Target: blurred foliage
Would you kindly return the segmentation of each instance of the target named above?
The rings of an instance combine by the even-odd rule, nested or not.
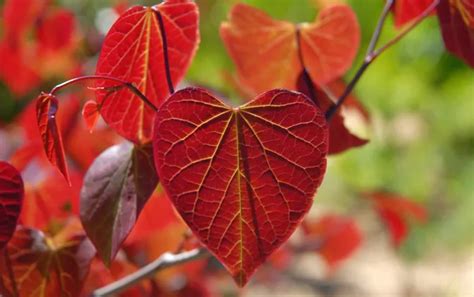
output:
[[[344,211],[356,211],[365,201],[359,198],[358,193],[381,189],[396,192],[426,204],[431,216],[428,224],[417,227],[402,249],[402,254],[410,258],[416,258],[427,252],[462,250],[474,247],[474,155],[474,72],[458,60],[445,52],[436,17],[432,17],[374,62],[355,89],[357,95],[368,108],[373,118],[373,131],[371,141],[367,146],[331,158],[327,175],[315,203]],[[188,74],[188,80],[193,83],[208,86],[235,97],[236,93],[229,82],[229,76],[234,68],[219,37],[219,26],[236,0],[197,0],[201,11],[201,46]],[[247,0],[243,2],[262,8],[274,17],[299,22],[312,21],[317,14],[314,0]],[[359,57],[353,68],[360,64],[383,4],[380,0],[353,0],[349,2],[357,13],[362,29],[362,44]],[[97,0],[55,0],[76,12],[84,32],[96,22],[98,11],[121,1]],[[0,119],[11,120],[25,104],[11,99],[6,87],[0,84]],[[382,43],[397,33],[390,18],[381,39]],[[134,4],[154,4],[158,1],[128,1]]]

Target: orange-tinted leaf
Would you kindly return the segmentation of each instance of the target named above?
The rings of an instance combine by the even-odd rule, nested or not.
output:
[[[220,30],[220,34],[228,51],[236,66],[238,77],[241,84],[256,94],[277,87],[292,89],[295,84],[298,74],[301,70],[297,49],[296,26],[288,22],[274,20],[264,12],[243,3],[238,3],[232,9],[229,15],[229,21],[222,24]]]
[[[125,244],[128,245],[132,245],[141,241],[147,238],[156,232],[160,232],[170,225],[174,224],[178,224],[182,222],[168,198],[164,192],[160,190],[160,193],[154,193],[147,202],[142,211],[132,231],[128,237]],[[159,210],[159,215],[157,215],[157,210]]]
[[[169,65],[172,81],[175,86],[181,81],[195,53],[199,41],[198,22],[198,9],[194,2],[187,0],[167,0],[160,4],[152,7],[133,7],[121,16],[114,24],[105,38],[97,66],[96,74],[112,76],[133,83],[155,106],[159,106],[169,95],[167,80],[165,72],[165,62],[158,13],[162,16],[167,39],[167,48]],[[98,102],[101,106],[100,112],[107,123],[123,136],[135,143],[145,143],[151,141],[154,112],[130,91],[123,89],[112,94],[105,99],[107,92],[103,91],[97,91]],[[111,87],[114,83],[102,82],[100,87]]]
[[[233,109],[202,89],[188,88],[173,94],[162,106],[156,115],[154,142],[155,163],[162,183],[177,210],[197,237],[227,268],[240,286],[245,285],[256,268],[261,265],[272,252],[288,239],[311,206],[315,192],[325,174],[328,136],[327,126],[322,112],[303,95],[284,90],[274,90],[263,94],[247,104]]]
[[[48,229],[49,227],[54,228],[56,225],[63,224],[66,219],[79,214],[79,195],[82,182],[82,176],[76,172],[72,171],[71,176],[72,186],[70,187],[64,183],[61,174],[54,172],[46,173],[42,180],[35,184],[31,185],[27,185],[26,189],[25,200],[28,201],[23,208],[20,219],[21,224],[29,227],[33,227],[42,230]]]
[[[32,160],[38,155],[38,151],[42,151],[42,147],[41,143],[35,142],[30,142],[15,150],[13,154],[10,158],[11,164],[16,167],[19,171],[23,171]]]
[[[150,262],[161,256],[164,252],[175,251],[181,248],[185,250],[189,250],[197,247],[195,237],[189,238],[188,234],[189,230],[174,208],[170,200],[162,190],[152,196],[147,202],[134,227],[124,244],[124,249],[129,259],[136,259],[139,264],[141,261]],[[170,267],[160,273],[155,279],[158,285],[169,286],[175,279],[184,275],[189,278],[197,277],[202,280],[202,271],[206,264],[204,259],[199,261],[193,261],[182,266]],[[156,213],[159,209],[159,215]]]
[[[56,166],[67,181],[70,186],[71,184],[66,162],[63,142],[62,137],[56,122],[56,114],[58,110],[58,100],[54,95],[41,93],[36,100],[36,108],[37,122],[46,155],[50,162],[55,166]]]
[[[310,24],[306,23],[297,26],[285,21],[276,21],[263,12],[245,4],[236,4],[230,13],[229,20],[221,25],[220,33],[228,51],[236,65],[238,77],[242,85],[254,93],[260,93],[278,87],[290,89],[295,89],[298,77],[303,69],[298,57],[298,50],[297,29],[301,33],[301,49],[305,65],[314,81],[319,84],[324,84],[331,81],[345,73],[351,65],[357,51],[360,40],[359,26],[355,15],[347,5],[336,5],[328,7],[322,11],[315,22]]]
[[[304,62],[309,73],[312,79],[316,84],[323,85],[332,81],[337,78],[341,77],[350,68],[359,48],[360,40],[360,30],[356,15],[348,5],[335,5],[322,10],[315,22],[310,24],[302,24],[300,28],[301,36],[301,48]]]
[[[92,133],[92,132],[95,127],[100,114],[99,115],[99,110],[97,102],[93,100],[88,100],[84,105],[82,112],[82,115],[90,132]]]
[[[22,96],[29,92],[32,89],[38,86],[41,82],[40,77],[33,65],[25,60],[24,56],[28,56],[24,49],[17,44],[12,44],[7,41],[0,42],[0,61],[2,61],[2,65],[0,68],[0,79],[4,81],[14,95]]]
[[[143,147],[134,147],[129,142],[109,148],[97,158],[89,169],[85,177],[84,185],[81,191],[81,201],[80,205],[81,219],[88,236],[94,244],[100,256],[107,265],[111,263],[126,237],[134,226],[137,219],[146,202],[150,197],[157,185],[158,179],[154,166],[151,146]]]
[[[414,20],[428,8],[433,2],[433,0],[396,0],[393,8],[393,12],[395,17],[395,26],[400,27]]]
[[[65,144],[66,150],[71,159],[73,159],[78,166],[85,171],[89,168],[95,159],[105,150],[110,147],[123,141],[123,139],[109,127],[105,126],[105,127],[96,128],[92,135],[86,126],[81,121],[76,128],[71,133]],[[77,145],[77,143],[81,143],[81,145]]]
[[[376,210],[380,217],[387,227],[391,236],[393,244],[397,247],[405,240],[409,230],[409,224],[413,219],[419,222],[423,222],[427,220],[427,216],[426,209],[421,205],[405,197],[395,194],[377,192],[366,195],[373,201]]]
[[[15,230],[22,206],[24,193],[24,189],[22,177],[16,168],[5,162],[0,161],[0,252],[8,242],[13,234],[14,230]]]
[[[454,1],[446,0],[441,0],[441,1],[437,9],[439,21],[446,49],[454,55],[461,59],[471,67],[474,68],[474,4],[466,0],[458,0]],[[452,1],[454,5],[451,4]]]
[[[305,235],[305,242],[313,242],[316,240],[321,243],[315,249],[324,259],[331,269],[335,269],[340,262],[346,259],[355,252],[362,242],[362,234],[358,226],[354,220],[350,218],[334,215],[326,215],[315,221],[304,221],[303,228]]]
[[[36,296],[78,296],[88,271],[90,263],[95,254],[94,248],[86,238],[78,223],[71,223],[54,237],[47,236],[38,230],[19,226],[7,247],[6,260],[5,256],[0,257],[0,294],[11,296],[31,297]],[[12,278],[7,265],[11,265]]]
[[[354,95],[350,95],[344,104],[342,108],[337,111],[332,118],[329,124],[329,154],[337,154],[345,151],[349,149],[361,146],[367,143],[368,141],[353,134],[346,126],[344,114],[344,109],[350,106],[359,113],[361,114],[362,118],[367,120],[368,114],[355,97]],[[315,91],[315,99],[320,108],[325,112],[334,104],[334,101],[329,97],[327,93],[318,88],[319,87],[313,84],[313,88]],[[335,81],[326,86],[326,87],[333,96],[337,98],[345,89],[345,83],[341,81]],[[308,87],[307,83],[304,78],[304,74],[300,74],[298,81],[298,90],[310,97],[312,96],[311,92]]]

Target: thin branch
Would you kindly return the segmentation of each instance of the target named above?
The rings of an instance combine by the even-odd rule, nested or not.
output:
[[[151,277],[157,272],[166,268],[206,257],[210,255],[206,249],[201,248],[179,253],[180,254],[165,253],[153,262],[143,267],[137,271],[119,280],[93,292],[93,297],[101,297],[108,296],[119,293],[139,282],[143,280]]]
[[[394,4],[394,0],[386,0],[386,2],[383,10],[380,16],[373,34],[366,53],[366,57],[372,54],[376,47],[383,29],[384,24]]]
[[[169,93],[172,94],[175,92],[173,83],[171,75],[170,68],[168,50],[168,46],[166,32],[164,25],[163,18],[159,10],[154,10],[155,14],[157,17],[159,25],[161,35],[163,51],[164,64]]]
[[[92,75],[88,76],[83,76],[71,79],[55,86],[50,92],[51,95],[53,95],[62,89],[70,85],[81,82],[89,80],[106,80],[114,82],[129,89],[131,92],[137,96],[146,104],[156,112],[158,110],[156,106],[137,88],[132,83],[113,77],[98,75]]]
[[[377,25],[368,48],[366,56],[362,64],[338,100],[326,113],[326,118],[328,122],[335,113],[343,104],[370,64],[379,56],[389,48],[395,44],[418,25],[422,21],[438,6],[440,0],[434,0],[430,6],[413,21],[410,25],[400,32],[393,38],[378,49],[375,49],[381,33],[384,24],[388,15],[388,13],[393,5],[394,1],[392,0],[386,0],[386,4]]]

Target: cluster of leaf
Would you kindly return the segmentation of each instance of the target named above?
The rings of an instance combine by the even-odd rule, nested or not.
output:
[[[313,204],[313,198],[324,176],[327,156],[368,143],[349,129],[345,115],[355,111],[367,124],[371,118],[353,95],[330,117],[325,116],[346,88],[342,77],[351,66],[358,50],[360,35],[357,18],[348,5],[332,4],[324,8],[313,23],[297,24],[275,20],[263,12],[244,4],[235,5],[229,15],[229,20],[221,25],[220,34],[236,66],[236,82],[244,98],[256,98],[234,108],[208,90],[192,87],[173,92],[183,78],[197,50],[199,42],[199,14],[197,4],[188,0],[168,0],[154,7],[132,7],[121,15],[105,37],[93,80],[96,100],[85,102],[82,111],[87,127],[79,122],[77,112],[81,102],[71,96],[58,114],[58,87],[37,97],[36,105],[26,109],[20,125],[27,140],[10,159],[17,169],[4,162],[0,163],[0,249],[4,250],[0,262],[0,292],[7,296],[28,296],[38,294],[79,296],[82,286],[85,294],[143,266],[143,252],[149,261],[179,245],[182,233],[189,227],[197,240],[190,246],[203,245],[223,264],[240,286],[245,285],[256,269],[267,260],[277,262],[272,255],[293,234]],[[317,221],[303,221],[304,244],[282,247],[276,256],[300,251],[316,251],[333,267],[352,253],[362,240],[362,235],[353,219],[329,214]],[[472,65],[472,52],[459,36],[473,36],[472,7],[465,0],[452,5],[442,0],[438,12],[448,49]],[[406,199],[382,193],[367,195],[389,230],[395,246],[405,239],[410,219],[426,220],[425,210]],[[33,20],[46,10],[25,5],[33,10],[18,32],[4,33],[5,44],[19,46],[26,41]],[[205,295],[206,287],[198,285],[206,265],[198,262],[196,269],[182,271],[189,279],[181,296],[200,290]],[[52,24],[48,30],[67,29],[63,34],[37,33],[38,39],[56,49],[70,39],[69,27]],[[398,26],[412,20],[427,7],[411,10],[403,7],[405,1],[396,1],[395,12]],[[127,292],[132,296],[145,293],[157,295],[167,287],[154,281]],[[33,162],[34,170],[43,173],[24,189],[23,182],[18,170],[26,172]],[[72,187],[68,187],[46,168],[43,146],[47,159],[56,166]],[[100,115],[112,130],[101,125],[92,137],[88,133],[98,122]],[[14,16],[19,8],[7,1],[5,12]],[[118,144],[114,131],[130,142]],[[94,258],[96,252],[110,270],[107,274],[101,262]],[[3,78],[14,91],[24,91]],[[166,192],[155,191],[159,181]],[[67,166],[74,163],[77,168],[70,172]],[[31,86],[33,80],[29,77],[24,86]],[[175,217],[173,209],[177,211],[183,222]],[[165,204],[168,197],[174,207]],[[155,248],[158,240],[164,247]],[[65,39],[54,40],[50,35]],[[88,171],[83,177],[80,169]]]

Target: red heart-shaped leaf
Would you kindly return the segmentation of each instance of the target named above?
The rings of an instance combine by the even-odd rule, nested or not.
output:
[[[23,201],[24,191],[23,181],[19,172],[14,167],[7,163],[0,161],[0,251],[5,246],[12,236],[17,224],[18,218],[19,217]]]
[[[311,77],[316,84],[325,84],[343,75],[351,66],[357,52],[360,41],[360,30],[356,16],[350,7],[346,5],[333,5],[322,10],[315,22],[297,25],[284,21],[278,21],[273,19],[265,13],[248,5],[239,3],[234,6],[229,15],[229,21],[222,24],[220,30],[220,34],[229,53],[235,63],[239,80],[244,87],[257,94],[275,88],[295,89],[297,79],[303,68],[298,56],[301,49],[302,58]],[[298,33],[301,37],[298,43]]]
[[[328,131],[323,113],[304,95],[284,90],[271,90],[242,106],[233,109],[202,89],[188,88],[175,93],[162,105],[155,118],[154,150],[156,167],[163,185],[179,213],[198,238],[226,267],[240,286],[245,285],[254,271],[277,248],[288,239],[312,205],[314,195],[325,173],[328,144]]]
[[[51,163],[58,168],[67,181],[70,186],[71,184],[66,161],[64,147],[62,137],[57,124],[56,118],[56,114],[58,110],[58,100],[54,95],[42,93],[38,97],[36,106],[37,122],[46,155]]]
[[[198,9],[195,3],[189,0],[167,0],[160,4],[152,7],[137,6],[130,9],[117,20],[106,36],[99,58],[96,71],[96,75],[105,75],[121,79],[134,84],[156,107],[169,96],[169,92],[165,70],[166,62],[163,51],[167,52],[170,72],[172,82],[176,86],[183,77],[196,51],[199,41],[198,20],[199,16]],[[132,93],[124,89],[114,93],[107,97],[107,91],[97,91],[97,97],[104,120],[120,134],[131,141],[137,143],[144,143],[149,142],[152,136],[152,127],[154,112]],[[167,48],[163,46],[162,34],[158,14],[160,14],[166,34]],[[99,87],[110,87],[115,84],[111,82],[100,82]]]

